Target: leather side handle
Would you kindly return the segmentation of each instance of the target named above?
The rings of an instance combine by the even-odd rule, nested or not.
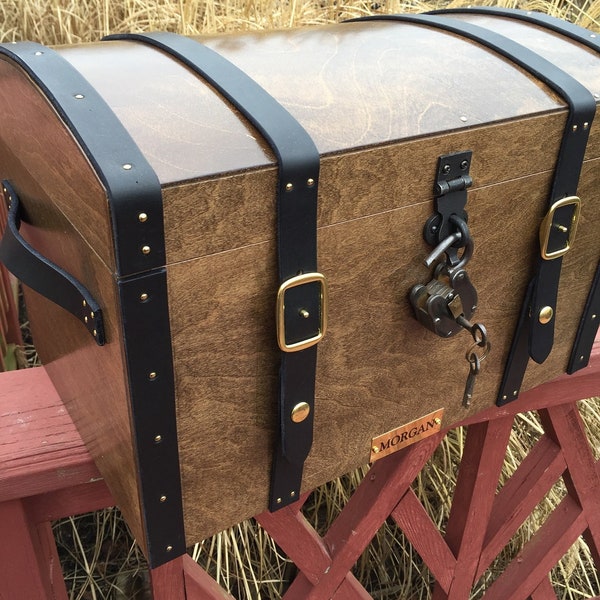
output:
[[[41,254],[26,241],[19,232],[21,221],[21,204],[17,195],[12,187],[7,181],[2,181],[2,188],[5,200],[9,207],[7,225],[0,243],[0,259],[11,273],[24,284],[74,315],[86,328],[100,347],[105,344],[105,338],[102,311],[99,305],[89,292],[79,281]]]

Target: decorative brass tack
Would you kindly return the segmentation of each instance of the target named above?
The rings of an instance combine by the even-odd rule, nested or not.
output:
[[[580,361],[584,361],[585,358],[582,354],[579,358]]]
[[[87,306],[87,304],[86,300],[83,300],[82,302],[82,306],[85,307]]]
[[[583,129],[586,130],[589,128],[589,123],[587,122],[586,121],[583,125]]]
[[[144,302],[148,300],[149,296],[148,294],[144,292],[140,296],[140,301]]]
[[[170,545],[169,544],[166,548],[166,552],[171,552],[173,549],[174,548]]]
[[[315,182],[313,178],[309,178],[307,181],[307,185],[310,187],[312,187],[313,186]]]
[[[308,416],[310,412],[310,407],[308,403],[304,402],[300,402],[292,409],[291,414],[291,418],[294,423],[300,423],[305,420]]]
[[[277,498],[276,502],[278,503],[276,504],[281,504],[282,502],[282,498]]]
[[[285,187],[286,191],[288,191],[288,192],[293,190],[293,184],[291,183],[287,183]]]
[[[74,97],[76,99],[83,99],[86,97],[82,94],[75,94]]]
[[[505,400],[503,401],[507,400],[507,395],[503,395],[502,398],[502,400]]]
[[[597,317],[596,313],[595,315],[594,313],[591,317],[592,320],[595,320]]]
[[[84,322],[87,323],[88,323],[88,316],[84,316]]]
[[[301,316],[306,319],[309,318],[310,314],[306,309],[301,309],[299,312],[300,316]]]
[[[122,165],[122,168],[125,170],[130,170],[132,169],[132,165],[128,163],[126,163]]]
[[[42,51],[36,51],[35,54],[35,56],[40,56],[44,54]]]
[[[95,315],[93,311],[90,312],[90,317],[93,318],[94,318]]]
[[[148,217],[148,216],[146,213],[142,212],[138,214],[138,220],[143,223],[147,221]]]
[[[97,331],[98,330],[94,329],[93,332],[92,331],[94,337],[98,336],[97,335]]]
[[[157,375],[157,373],[155,372],[150,372],[148,376],[149,379],[152,380],[156,379]]]
[[[143,254],[147,255],[148,254],[152,251],[151,250],[150,246],[144,245],[141,250]]]
[[[518,392],[518,390],[514,390],[512,394],[515,398],[517,396]]]
[[[290,494],[290,497],[293,498],[296,496],[296,492],[294,491],[293,490]]]
[[[573,125],[572,130],[573,132],[577,132],[578,128],[578,125]]]
[[[167,500],[167,496],[166,495],[162,495],[160,498],[160,502],[163,503]]]
[[[374,454],[379,453],[380,449],[378,446],[373,446],[371,449]]]
[[[539,321],[541,324],[545,324],[549,323],[552,319],[554,314],[553,311],[552,307],[548,306],[544,306],[540,311],[538,317]]]
[[[162,436],[159,434],[154,437],[154,442],[157,443],[157,444],[162,442]]]

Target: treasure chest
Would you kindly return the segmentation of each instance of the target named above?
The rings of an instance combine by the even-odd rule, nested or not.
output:
[[[166,33],[111,36],[99,43],[53,49],[25,42],[0,46],[0,175],[10,214],[0,248],[1,260],[22,280],[36,348],[129,524],[155,567],[184,551],[186,546],[249,516],[289,505],[302,493],[492,406],[517,400],[519,392],[586,365],[599,320],[600,135],[592,124],[600,87],[600,44],[592,32],[537,13],[476,9],[460,12],[405,16],[381,15],[331,26],[191,38]]]

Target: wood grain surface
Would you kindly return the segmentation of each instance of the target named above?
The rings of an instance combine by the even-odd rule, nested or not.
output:
[[[305,491],[369,461],[370,438],[444,406],[444,427],[471,417],[493,405],[524,292],[539,246],[537,239],[566,118],[564,102],[520,69],[478,45],[426,27],[395,23],[360,24],[211,37],[202,40],[250,74],[285,106],[311,134],[322,156],[318,214],[319,270],[327,276],[330,288],[329,333],[319,346],[314,447],[305,466]],[[278,357],[274,331],[274,302],[276,291],[275,204],[276,168],[272,152],[245,121],[204,82],[160,52],[134,43],[110,42],[58,49],[99,91],[131,134],[163,183],[170,313],[176,380],[176,398],[187,539],[192,543],[265,508],[275,428]],[[0,175],[13,181],[27,208],[26,236],[33,244],[84,282],[105,308],[109,344],[100,350],[71,317],[28,290],[27,296],[35,339],[49,372],[139,541],[143,542],[118,303],[116,298],[110,217],[104,190],[73,138],[31,81],[6,60],[0,60]],[[422,226],[433,210],[432,188],[438,156],[460,150],[474,151],[467,208],[476,251],[467,269],[480,297],[476,317],[488,328],[493,347],[476,382],[474,404],[467,410],[460,405],[469,366],[464,356],[471,340],[467,332],[443,341],[415,321],[406,297],[413,285],[429,281],[430,273],[421,263],[429,249],[422,239]],[[523,390],[563,373],[600,250],[598,246],[600,138],[594,125],[581,181],[582,217],[574,249],[564,258],[553,355],[542,365],[529,364]],[[597,91],[600,87],[600,61],[587,50],[530,28],[534,47]],[[524,25],[502,23],[502,33],[522,39]]]

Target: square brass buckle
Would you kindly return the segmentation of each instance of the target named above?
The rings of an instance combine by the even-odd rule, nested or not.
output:
[[[325,276],[319,273],[314,272],[299,275],[291,278],[282,283],[277,293],[276,312],[277,337],[279,348],[285,352],[295,352],[303,350],[317,344],[324,336],[326,332],[327,322],[327,316],[328,294]],[[311,283],[318,282],[320,285],[320,320],[318,333],[310,338],[289,344],[286,342],[285,327],[285,295],[286,291],[292,288]]]
[[[570,196],[557,201],[552,206],[542,222],[540,229],[540,241],[541,255],[544,260],[552,260],[562,256],[570,250],[574,241],[581,209],[581,202],[579,197],[575,196]],[[548,245],[552,228],[554,226],[553,222],[554,216],[557,210],[563,207],[574,205],[574,210],[571,222],[568,228],[568,238],[564,247],[552,251],[548,251]]]

